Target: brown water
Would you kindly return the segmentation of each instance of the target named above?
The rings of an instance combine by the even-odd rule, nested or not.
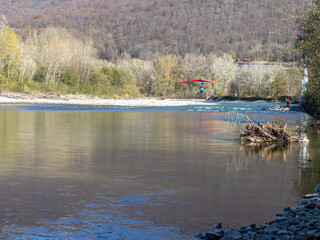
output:
[[[228,117],[226,113],[218,112],[158,111],[106,111],[36,111],[10,110],[10,106],[0,112],[0,238],[26,239],[191,239],[200,232],[210,231],[216,223],[223,222],[223,228],[232,228],[255,223],[261,224],[270,220],[286,206],[296,205],[303,194],[312,191],[319,178],[319,139],[311,134],[307,135],[311,141],[309,145],[294,144],[289,147],[278,146],[266,147],[245,146],[236,141],[239,129],[231,122],[225,121]],[[286,117],[294,120],[302,116],[294,114]]]

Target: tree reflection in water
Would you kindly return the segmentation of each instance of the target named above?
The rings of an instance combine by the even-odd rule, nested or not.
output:
[[[314,188],[320,181],[320,139],[318,135],[314,133],[310,132],[308,135],[309,143],[280,144],[268,144],[254,143],[246,144],[242,143],[241,146],[240,151],[244,152],[246,157],[246,161],[242,162],[247,166],[242,166],[242,168],[247,168],[251,162],[258,159],[263,160],[269,162],[271,161],[277,164],[280,164],[287,161],[288,157],[287,156],[293,152],[297,157],[297,169],[298,171],[296,177],[294,177],[293,182],[294,188],[298,193],[301,198],[303,195],[314,192]]]
[[[275,159],[283,161],[286,161],[287,157],[287,152],[290,148],[290,144],[274,143],[270,144],[264,143],[266,144],[252,143],[242,143],[242,148],[246,154],[247,159],[252,159],[253,156],[257,156],[261,159],[265,159],[267,161]]]
[[[299,165],[298,163],[299,171],[299,175],[298,179],[294,183],[294,187],[300,194],[302,196],[309,193],[313,193],[315,187],[320,181],[320,140],[319,136],[315,133],[310,131],[308,134],[308,139],[310,140],[309,144],[300,144]]]

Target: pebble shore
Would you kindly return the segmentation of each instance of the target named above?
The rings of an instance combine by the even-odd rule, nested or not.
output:
[[[216,225],[216,230],[203,234],[201,233],[195,237],[200,239],[211,240],[235,240],[240,239],[273,240],[311,240],[320,239],[320,203],[319,199],[320,195],[320,184],[318,184],[316,188],[316,193],[304,195],[305,198],[300,201],[300,204],[295,207],[288,207],[283,209],[283,213],[276,214],[276,218],[274,220],[263,225],[259,225],[253,224],[239,229],[221,230],[221,223]]]
[[[47,104],[64,104],[87,105],[95,105],[118,106],[144,107],[178,106],[201,105],[213,105],[216,103],[209,103],[202,99],[186,99],[152,98],[130,99],[116,99],[100,98],[94,97],[87,95],[66,95],[44,94],[29,94],[6,92],[2,92],[0,95],[0,103],[24,103]]]

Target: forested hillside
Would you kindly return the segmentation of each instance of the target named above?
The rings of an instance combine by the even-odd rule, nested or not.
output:
[[[0,13],[5,15],[16,32],[24,36],[30,28],[43,28],[49,25],[62,26],[71,30],[76,34],[92,37],[101,57],[110,60],[116,60],[122,53],[127,52],[133,57],[144,59],[152,59],[161,54],[174,54],[183,56],[187,53],[204,54],[214,53],[220,55],[226,52],[237,58],[246,59],[255,59],[277,61],[295,61],[296,55],[292,50],[292,45],[297,35],[297,27],[294,19],[304,6],[310,5],[311,0],[181,0],[46,0],[0,0]]]

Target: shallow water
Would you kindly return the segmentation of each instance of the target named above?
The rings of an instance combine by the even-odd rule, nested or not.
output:
[[[302,195],[313,191],[315,184],[320,181],[319,170],[319,138],[309,133],[310,145],[297,143],[290,146],[243,146],[237,139],[239,131],[238,116],[226,112],[235,111],[247,114],[254,119],[261,121],[280,119],[294,125],[305,121],[308,117],[304,113],[262,111],[257,109],[275,104],[265,103],[244,103],[226,102],[205,106],[138,108],[90,106],[17,104],[0,104],[0,227],[0,238],[8,239],[191,239],[200,232],[212,230],[215,224],[222,221],[224,228],[238,227],[254,223],[262,224],[270,219],[284,207],[297,204]]]

